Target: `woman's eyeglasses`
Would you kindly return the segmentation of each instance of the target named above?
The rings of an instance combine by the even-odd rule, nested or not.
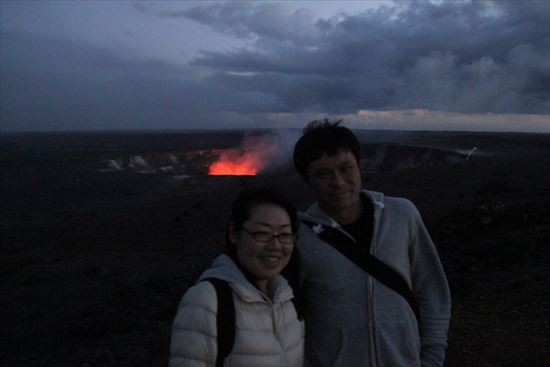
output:
[[[281,233],[276,235],[270,232],[262,231],[253,232],[246,229],[245,227],[240,228],[245,232],[252,236],[256,241],[261,242],[269,242],[276,238],[278,239],[281,244],[289,245],[294,243],[296,239],[296,235],[292,233]]]

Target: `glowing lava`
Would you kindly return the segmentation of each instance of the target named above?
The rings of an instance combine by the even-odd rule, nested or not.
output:
[[[243,153],[233,149],[226,150],[221,153],[219,159],[210,165],[208,173],[210,175],[243,175],[254,176],[263,165],[260,158],[256,156],[251,152],[245,152]]]

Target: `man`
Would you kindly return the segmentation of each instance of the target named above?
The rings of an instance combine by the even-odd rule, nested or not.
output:
[[[325,120],[310,122],[294,149],[294,163],[317,202],[298,217],[302,222],[298,247],[302,269],[302,283],[305,301],[306,340],[308,347],[308,365],[326,367],[423,366],[443,366],[450,318],[450,294],[447,281],[436,250],[416,208],[410,201],[400,198],[386,197],[381,193],[362,190],[359,164],[361,144],[351,131],[335,122]],[[372,262],[363,267],[363,261],[371,255],[384,264],[373,268],[387,268],[382,274],[372,271]],[[395,283],[402,284],[401,290]]]

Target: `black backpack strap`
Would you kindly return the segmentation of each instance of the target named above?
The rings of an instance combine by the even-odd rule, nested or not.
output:
[[[366,251],[345,234],[338,230],[329,226],[322,226],[322,232],[318,234],[319,238],[333,247],[351,261],[384,285],[401,295],[406,300],[416,316],[419,321],[419,308],[415,298],[414,294],[401,274],[378,259]],[[319,225],[308,221],[302,221],[311,228]]]
[[[217,329],[217,347],[218,352],[216,358],[216,367],[223,367],[224,360],[230,353],[233,347],[235,336],[235,310],[231,287],[227,281],[215,278],[208,278],[203,280],[210,282],[214,287],[216,292],[218,304],[216,325]]]
[[[298,320],[302,321],[304,318],[304,314],[305,306],[301,277],[301,266],[297,251],[294,251],[291,256],[289,262],[286,267],[282,270],[281,275],[287,280],[289,285],[293,291],[293,297],[291,300],[295,309],[297,316]]]
[[[296,294],[291,300],[295,309],[297,316],[298,320],[301,321],[304,319],[304,311],[303,302],[299,299],[297,298]]]

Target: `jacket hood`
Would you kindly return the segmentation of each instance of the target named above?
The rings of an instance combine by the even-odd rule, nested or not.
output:
[[[214,260],[210,268],[200,275],[199,281],[209,278],[217,278],[228,282],[231,286],[234,292],[242,299],[247,302],[251,302],[266,301],[275,303],[287,301],[293,298],[293,292],[286,279],[280,275],[276,276],[272,281],[273,290],[273,299],[271,300],[262,292],[250,283],[246,277],[235,263],[229,256],[222,254]]]
[[[299,220],[311,222],[336,228],[342,227],[338,223],[324,212],[321,208],[317,202],[308,208],[306,212],[299,212],[298,215]],[[365,190],[361,190],[360,194],[366,197],[370,200],[373,205],[375,212],[376,212],[384,208],[384,194],[379,192]]]

